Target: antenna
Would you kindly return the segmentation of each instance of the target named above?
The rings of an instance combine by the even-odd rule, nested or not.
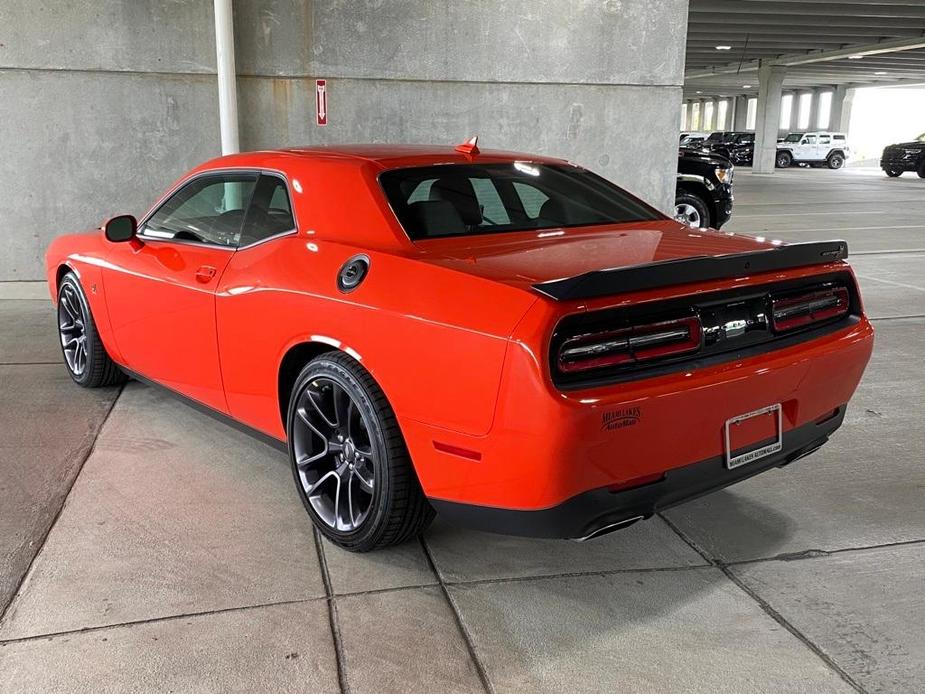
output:
[[[478,140],[478,136],[475,135],[462,144],[455,147],[455,151],[472,156],[478,155],[480,151],[477,145]]]

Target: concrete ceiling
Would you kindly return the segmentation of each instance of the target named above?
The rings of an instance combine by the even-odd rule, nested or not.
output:
[[[684,97],[688,99],[757,94],[759,59],[787,66],[784,88],[793,90],[842,84],[859,85],[925,83],[925,0],[696,0],[690,1]],[[730,46],[730,50],[717,50],[716,46]]]

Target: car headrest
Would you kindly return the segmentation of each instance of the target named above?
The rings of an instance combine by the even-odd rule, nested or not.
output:
[[[467,229],[457,209],[451,202],[444,200],[415,201],[409,205],[410,216],[420,235],[427,237],[433,237],[465,233]]]
[[[470,226],[476,226],[482,223],[481,208],[470,180],[463,177],[455,176],[438,179],[432,184],[429,195],[430,201],[447,201],[455,207],[464,224]]]
[[[567,209],[561,200],[555,199],[548,199],[540,208],[539,219],[543,224],[564,225],[569,224],[569,218]]]

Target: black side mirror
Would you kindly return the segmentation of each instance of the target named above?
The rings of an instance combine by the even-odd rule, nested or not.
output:
[[[137,221],[133,215],[120,215],[111,218],[105,222],[103,227],[106,238],[111,242],[123,242],[131,240],[135,237],[137,230]]]

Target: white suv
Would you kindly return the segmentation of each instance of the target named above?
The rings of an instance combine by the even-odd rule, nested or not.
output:
[[[786,138],[777,143],[776,166],[783,169],[794,163],[807,163],[811,165],[824,163],[831,169],[838,169],[842,167],[849,155],[849,149],[845,133],[817,132],[800,133],[789,133]]]

